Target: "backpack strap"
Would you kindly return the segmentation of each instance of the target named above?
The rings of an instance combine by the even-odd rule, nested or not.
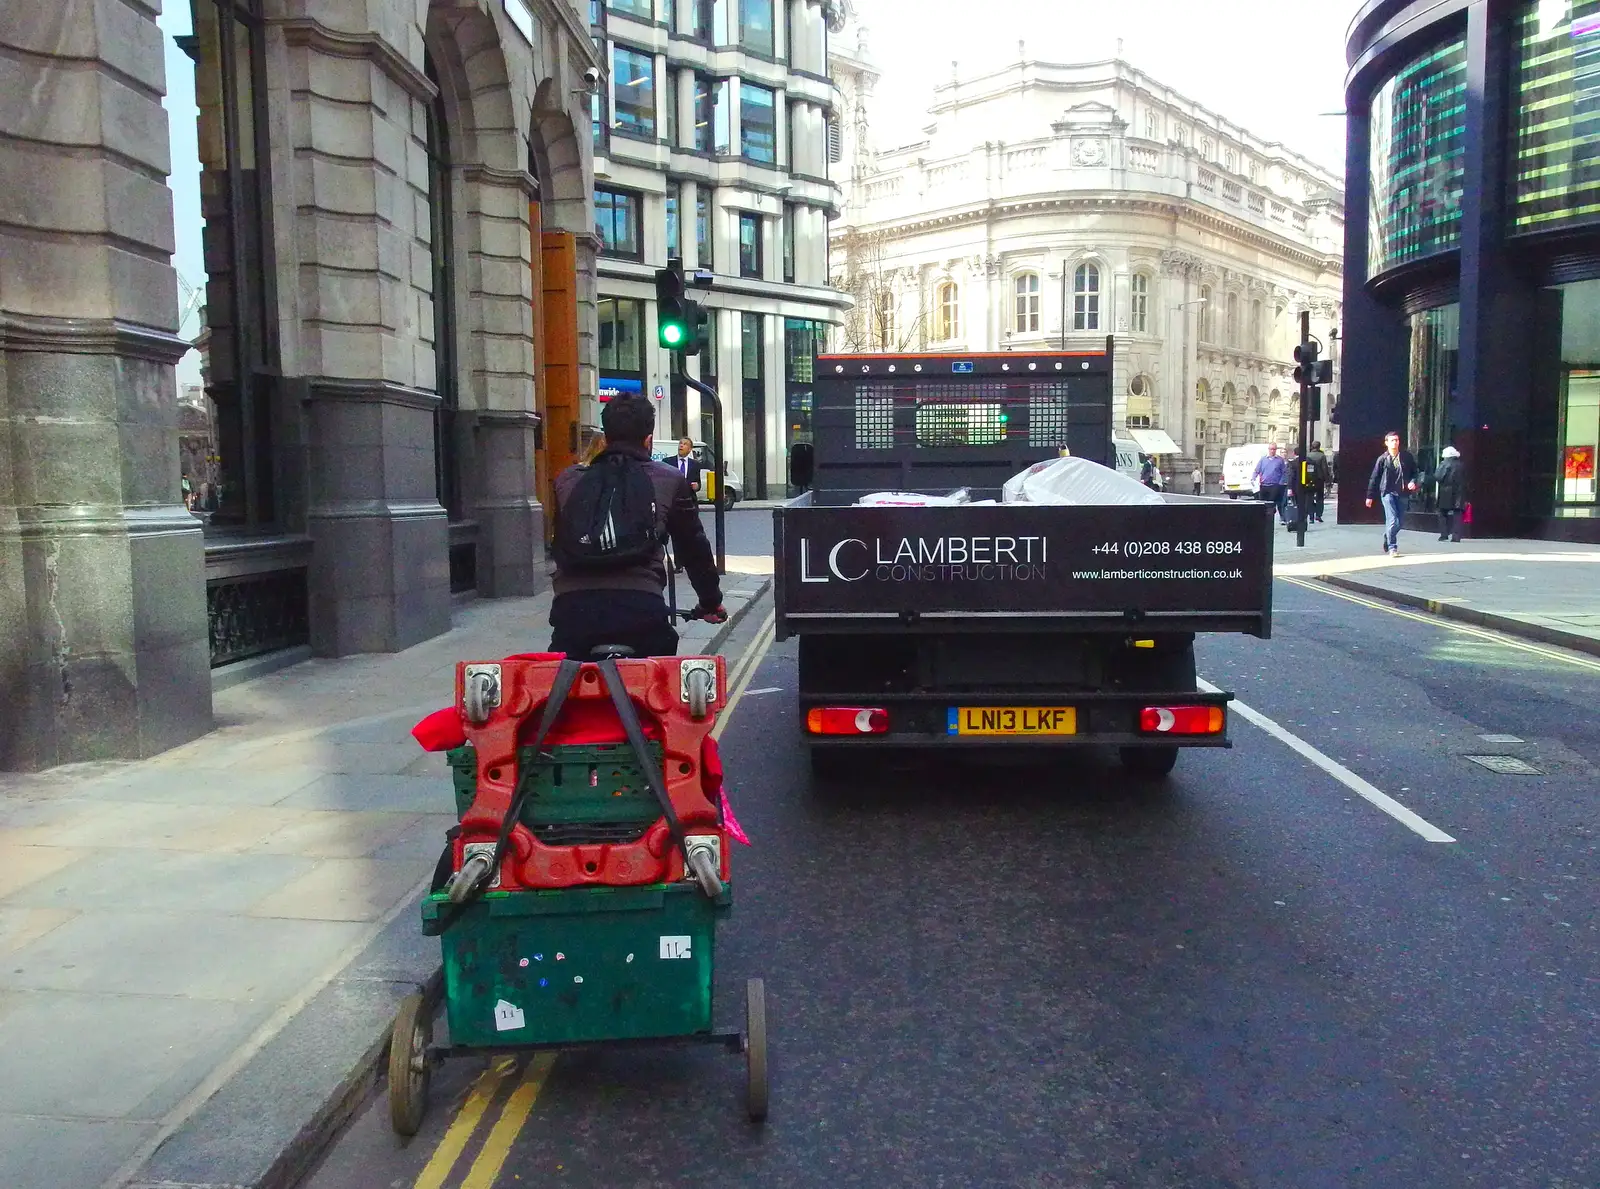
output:
[[[481,897],[491,884],[494,876],[498,872],[510,838],[533,784],[519,769],[517,787],[501,825],[492,859],[487,872],[460,900],[450,904],[447,909],[433,924],[432,934],[442,934],[456,922],[469,905]],[[544,709],[528,748],[538,755],[543,743],[559,716],[581,669],[581,662],[570,659],[563,659],[546,700]]]
[[[631,747],[640,763],[652,792],[658,802],[675,844],[683,856],[687,868],[689,856],[686,837],[674,805],[665,787],[661,768],[650,756],[639,718],[614,659],[607,658],[596,662]]]

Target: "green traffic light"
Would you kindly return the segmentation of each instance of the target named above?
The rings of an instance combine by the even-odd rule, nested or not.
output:
[[[685,329],[682,325],[675,323],[663,323],[660,328],[660,338],[663,345],[672,348],[680,347],[685,341]]]

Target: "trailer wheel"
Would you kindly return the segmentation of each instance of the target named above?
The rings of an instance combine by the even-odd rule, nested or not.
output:
[[[766,1012],[763,981],[757,977],[747,981],[746,1024],[746,1042],[747,1076],[746,1099],[748,1118],[758,1124],[767,1118],[769,1103],[769,1077],[768,1073]]]
[[[1178,757],[1178,749],[1174,747],[1125,747],[1120,749],[1120,761],[1126,772],[1135,778],[1154,780],[1165,778],[1172,772]]]
[[[396,1016],[390,1043],[388,1066],[388,1095],[392,1128],[398,1134],[405,1137],[414,1136],[420,1127],[426,1109],[431,1076],[428,1051],[432,1038],[431,1008],[422,993],[416,992],[402,1000]]]

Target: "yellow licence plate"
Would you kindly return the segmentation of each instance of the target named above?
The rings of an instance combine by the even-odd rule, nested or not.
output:
[[[1014,737],[1019,736],[1063,736],[1076,734],[1076,708],[1048,707],[954,707],[948,711],[947,734],[954,736]]]

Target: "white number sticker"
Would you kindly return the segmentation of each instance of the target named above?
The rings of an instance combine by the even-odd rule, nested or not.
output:
[[[505,1000],[498,1000],[495,1009],[495,1024],[497,1031],[519,1030],[525,1027],[525,1014],[523,1010]]]
[[[660,939],[660,959],[665,960],[686,960],[691,958],[692,937],[688,936],[668,936],[662,935]]]

